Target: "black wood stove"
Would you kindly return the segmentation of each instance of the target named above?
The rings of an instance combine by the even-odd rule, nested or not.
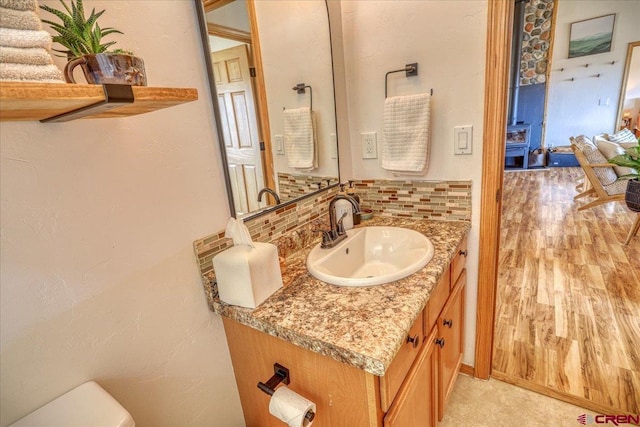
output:
[[[507,126],[505,156],[505,168],[517,168],[528,169],[528,162],[530,143],[531,124],[516,124],[516,125]]]

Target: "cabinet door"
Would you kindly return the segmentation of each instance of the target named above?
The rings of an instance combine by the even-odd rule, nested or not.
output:
[[[384,419],[384,427],[434,427],[436,422],[436,409],[435,382],[436,374],[435,345],[436,331],[435,327],[423,345],[396,398]]]
[[[438,335],[435,341],[438,347],[438,421],[442,419],[444,413],[444,409],[454,385],[456,377],[460,367],[462,359],[464,339],[464,293],[466,281],[466,269],[464,269],[458,279],[449,299],[437,321],[437,325]]]
[[[381,407],[384,412],[387,411],[395,398],[412,365],[419,354],[424,337],[423,326],[423,314],[421,313],[415,321],[408,334],[404,344],[400,349],[388,369],[385,375],[380,378],[380,385]]]
[[[451,279],[450,286],[452,290],[453,290],[462,271],[465,268],[468,251],[467,246],[467,237],[465,236],[460,244],[456,250],[456,253],[451,263]]]

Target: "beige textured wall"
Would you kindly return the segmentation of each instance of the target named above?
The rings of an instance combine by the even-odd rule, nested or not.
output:
[[[102,25],[120,28],[126,35],[114,37],[120,47],[132,49],[145,60],[150,86],[197,87],[200,101],[146,115],[122,119],[84,120],[60,124],[4,123],[0,126],[1,242],[0,313],[1,336],[0,369],[0,423],[3,427],[84,381],[95,379],[130,411],[139,426],[240,426],[244,424],[220,317],[209,311],[192,251],[192,241],[223,228],[229,218],[221,168],[193,3],[189,1],[104,1],[86,1],[85,7],[107,8]],[[61,6],[56,1],[41,2]]]
[[[382,115],[384,100],[384,76],[386,72],[404,67],[406,63],[419,62],[419,76],[406,78],[400,73],[389,77],[389,95],[405,95],[434,90],[431,106],[431,148],[429,170],[424,176],[417,178],[402,178],[420,180],[472,180],[472,227],[469,238],[468,281],[466,300],[466,318],[464,363],[473,365],[474,357],[477,288],[479,215],[481,182],[484,99],[485,41],[487,9],[487,1],[423,1],[399,1],[369,2],[350,1],[342,3],[343,31],[353,176],[357,179],[399,179],[381,168],[380,159],[363,160],[359,133],[374,131],[378,134],[378,154],[381,148]],[[473,155],[453,155],[453,127],[473,124]]]

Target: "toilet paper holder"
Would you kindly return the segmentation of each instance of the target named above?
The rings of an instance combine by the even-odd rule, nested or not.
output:
[[[282,382],[285,384],[290,384],[289,369],[275,362],[274,367],[274,375],[268,380],[266,384],[262,382],[258,382],[258,388],[269,395],[273,395],[278,384]]]
[[[289,369],[277,363],[274,363],[274,374],[266,383],[260,382],[257,383],[258,388],[267,394],[271,396],[273,395],[278,384],[282,383],[286,384],[290,384],[290,378]],[[315,414],[311,409],[305,414],[305,418],[310,422],[315,418]]]

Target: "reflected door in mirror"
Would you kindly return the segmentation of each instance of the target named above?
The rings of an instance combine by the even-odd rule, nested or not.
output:
[[[235,208],[238,215],[257,210],[261,207],[258,201],[258,191],[264,187],[264,180],[260,149],[258,126],[256,119],[255,106],[249,67],[248,54],[246,45],[240,45],[235,47],[212,53],[212,58],[222,124],[223,136],[232,188]]]

